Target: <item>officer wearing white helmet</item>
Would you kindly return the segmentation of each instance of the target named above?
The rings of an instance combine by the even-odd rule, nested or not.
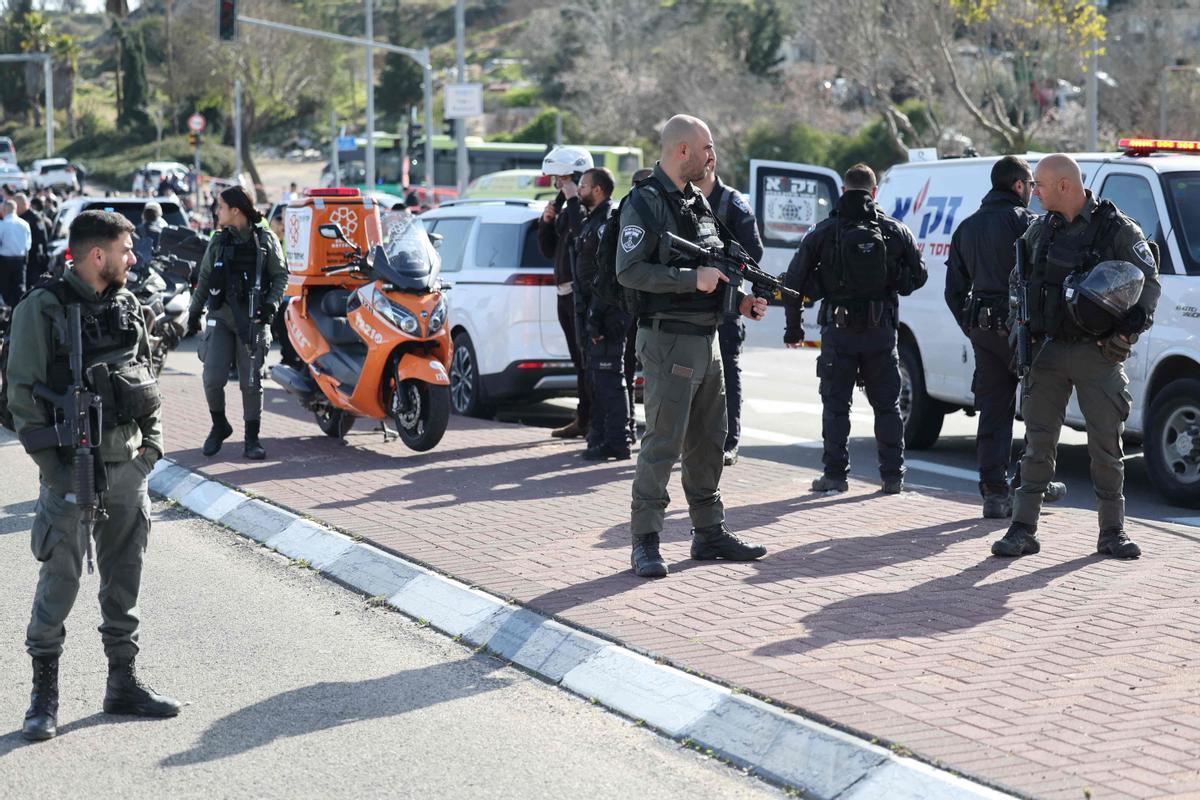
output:
[[[590,419],[590,400],[586,387],[586,375],[577,327],[571,258],[573,241],[582,226],[585,214],[578,195],[578,184],[583,172],[593,168],[593,160],[588,150],[573,146],[560,146],[552,149],[543,160],[543,172],[552,177],[559,192],[555,199],[546,206],[538,226],[538,244],[543,256],[553,260],[558,298],[558,316],[577,375],[579,399],[575,417],[568,425],[554,430],[551,435],[558,438],[578,438],[586,435]]]

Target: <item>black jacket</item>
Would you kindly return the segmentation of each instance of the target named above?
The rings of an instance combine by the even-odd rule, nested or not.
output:
[[[843,220],[877,220],[885,238],[889,263],[897,265],[905,285],[894,287],[893,304],[896,294],[907,295],[922,287],[928,279],[928,273],[911,231],[903,223],[883,213],[868,192],[860,190],[849,190],[839,198],[831,215],[812,228],[803,239],[785,274],[785,285],[810,299],[823,298],[820,269],[834,257],[834,231]],[[785,306],[786,321],[784,343],[794,343],[802,341],[801,305],[790,303]]]
[[[979,299],[1001,299],[1007,297],[1009,276],[1015,264],[1015,242],[1020,239],[1036,217],[1013,191],[993,189],[985,196],[979,209],[964,220],[954,232],[947,259],[945,300],[952,315],[961,328],[966,324],[964,307],[971,292]]]
[[[584,212],[578,196],[567,201],[561,191],[554,201],[558,213],[553,222],[548,225],[538,218],[538,241],[539,249],[544,257],[553,260],[554,266],[555,282],[560,285],[572,282],[572,253],[571,242],[578,233],[583,221]]]
[[[708,204],[714,213],[729,230],[754,261],[760,262],[763,255],[763,247],[754,214],[744,196],[736,190],[723,184],[718,177],[715,182],[712,193],[707,196]]]

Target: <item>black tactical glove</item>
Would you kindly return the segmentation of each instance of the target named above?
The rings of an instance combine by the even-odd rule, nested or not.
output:
[[[1129,357],[1133,344],[1137,339],[1137,334],[1132,334],[1128,336],[1119,333],[1115,333],[1098,343],[1105,358],[1114,363],[1122,363]]]
[[[1134,306],[1118,324],[1117,328],[1118,332],[1128,335],[1141,333],[1146,327],[1147,315],[1144,309],[1139,306]]]
[[[189,313],[186,330],[187,335],[193,335],[198,334],[201,330],[201,323],[200,314],[192,312],[194,313]]]
[[[264,325],[270,325],[273,320],[277,310],[276,306],[269,303],[264,303],[259,309],[253,321],[254,323]]]

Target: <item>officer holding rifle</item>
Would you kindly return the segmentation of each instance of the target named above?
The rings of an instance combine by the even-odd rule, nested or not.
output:
[[[639,454],[632,492],[631,527],[633,572],[642,577],[663,577],[669,572],[658,547],[669,497],[666,488],[674,463],[683,455],[682,482],[693,527],[691,551],[692,559],[754,560],[766,554],[764,546],[747,543],[727,530],[719,486],[723,468],[727,418],[717,329],[727,309],[756,321],[765,315],[767,300],[740,293],[740,277],[731,285],[729,276],[696,249],[697,244],[719,254],[726,253],[733,237],[722,235],[717,220],[695,184],[715,162],[715,148],[708,126],[697,118],[679,114],[667,121],[661,133],[662,154],[652,176],[634,189],[621,211],[615,273],[621,286],[637,291],[637,353],[645,374],[645,409],[647,426]]]
[[[266,457],[259,438],[263,400],[261,376],[271,323],[281,304],[288,279],[280,243],[273,232],[260,225],[263,218],[242,186],[234,186],[221,191],[216,206],[217,221],[223,230],[214,235],[200,264],[198,280],[189,311],[188,330],[196,334],[201,330],[201,316],[207,303],[208,323],[200,344],[200,358],[204,362],[203,384],[213,426],[203,445],[203,455],[212,457],[234,431],[225,414],[225,387],[231,370],[236,365],[242,395],[245,426],[244,456],[255,461]]]
[[[66,636],[65,621],[78,594],[85,553],[90,574],[93,570],[93,536],[100,575],[101,635],[109,666],[103,709],[108,713],[156,717],[176,716],[180,707],[176,701],[153,692],[136,675],[133,662],[138,652],[138,594],[150,523],[147,476],[164,451],[159,391],[150,363],[149,335],[137,300],[124,287],[128,270],[134,263],[132,225],[118,213],[85,210],[70,226],[69,247],[75,261],[62,278],[37,287],[14,310],[7,393],[16,428],[24,447],[39,467],[41,487],[31,534],[32,552],[42,563],[25,645],[33,660],[33,692],[22,730],[26,739],[45,740],[57,735],[58,665]]]

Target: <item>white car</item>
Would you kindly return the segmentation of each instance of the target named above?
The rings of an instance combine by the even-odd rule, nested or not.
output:
[[[149,162],[140,169],[144,177],[142,189],[151,194],[155,193],[164,175],[170,175],[176,177],[181,185],[186,187],[189,185],[188,176],[189,172],[187,167],[181,163],[175,162],[159,161],[161,162]],[[135,192],[138,188],[135,182],[133,188]]]
[[[1173,503],[1200,508],[1200,143],[1145,140],[1122,140],[1123,152],[1073,155],[1084,173],[1085,185],[1099,198],[1108,198],[1140,225],[1145,235],[1160,247],[1162,292],[1152,328],[1138,340],[1125,367],[1133,402],[1125,433],[1132,439],[1142,439],[1148,473],[1156,488]],[[900,303],[899,349],[903,382],[901,404],[908,447],[916,449],[930,447],[938,440],[944,414],[973,407],[974,354],[969,342],[960,332],[945,303],[945,264],[953,231],[962,220],[976,210],[990,185],[990,170],[998,156],[900,164],[890,169],[881,181],[878,198],[879,207],[911,228],[930,272],[927,285]],[[836,197],[837,176],[807,165],[787,164],[758,169],[758,183],[782,173],[824,183],[820,194]],[[1065,420],[1081,431],[1085,422],[1073,395]],[[819,339],[819,332],[809,326],[816,314],[805,313],[805,339]],[[754,195],[761,226],[765,211],[760,194]],[[776,254],[777,264],[794,252],[795,244]],[[1024,156],[1033,166],[1042,154]]]
[[[559,322],[553,266],[538,250],[536,225],[545,203],[522,200],[465,200],[445,203],[419,217],[438,245],[442,263],[440,281],[454,288],[447,294],[453,351],[450,373],[452,408],[461,415],[490,416],[498,404],[527,401],[576,393],[576,375]]]
[[[6,164],[17,165],[17,156],[15,148],[11,138],[6,136],[0,136],[0,164]]]
[[[17,191],[27,192],[30,189],[28,176],[15,164],[0,161],[0,185],[7,186]]]
[[[79,191],[78,179],[73,166],[64,158],[37,159],[32,164],[29,172],[33,185],[32,189],[66,189],[70,191]]]

